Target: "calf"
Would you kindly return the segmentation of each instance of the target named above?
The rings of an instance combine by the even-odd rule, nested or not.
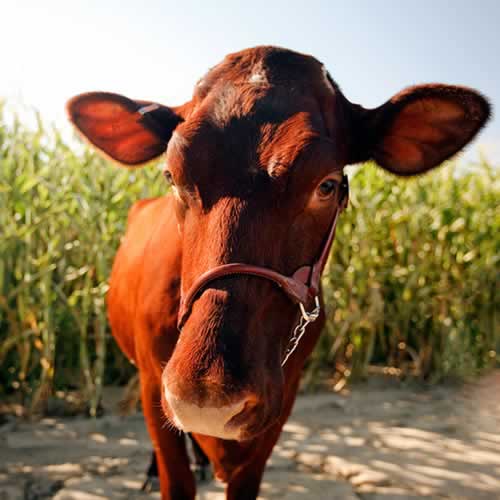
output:
[[[402,177],[421,174],[439,165],[473,139],[490,115],[487,100],[471,88],[434,84],[408,88],[373,110],[349,102],[321,63],[310,56],[275,47],[262,46],[229,55],[197,82],[191,101],[175,108],[101,91],[76,96],[66,105],[71,122],[99,151],[120,164],[135,168],[164,154],[163,172],[170,189],[164,197],[139,201],[130,210],[127,231],[114,262],[108,297],[108,312],[113,334],[124,353],[139,368],[143,410],[156,455],[162,499],[193,499],[196,489],[181,431],[190,433],[212,464],[216,477],[227,483],[227,499],[256,499],[268,457],[292,408],[304,362],[314,348],[325,320],[319,280],[333,238],[337,217],[347,201],[347,184],[342,170],[346,165],[373,159],[382,168]]]

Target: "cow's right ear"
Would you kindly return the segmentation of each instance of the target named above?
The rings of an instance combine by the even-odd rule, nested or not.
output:
[[[426,84],[411,87],[397,94],[378,108],[368,109],[349,103],[349,112],[351,119],[353,141],[351,145],[349,163],[355,163],[372,159],[383,168],[399,176],[408,176],[421,174],[436,167],[459,151],[474,138],[489,119],[491,112],[488,100],[474,89],[464,87],[441,84]]]
[[[93,145],[106,156],[122,165],[136,167],[148,162],[158,157],[166,150],[168,142],[176,126],[182,121],[182,117],[177,113],[175,108],[171,108],[147,101],[135,101],[117,94],[101,92],[92,92],[76,96],[69,100],[66,107],[69,118],[78,131]]]

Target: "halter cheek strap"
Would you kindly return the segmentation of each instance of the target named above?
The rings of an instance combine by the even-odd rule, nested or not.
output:
[[[320,253],[312,265],[299,268],[292,276],[286,276],[269,268],[242,263],[232,263],[218,266],[206,272],[197,278],[185,296],[181,297],[180,307],[178,315],[178,329],[181,330],[191,311],[194,302],[201,292],[210,282],[224,277],[240,275],[251,275],[272,281],[288,296],[290,300],[300,306],[301,314],[299,324],[295,327],[282,363],[282,366],[296,348],[308,324],[316,320],[319,315],[320,308],[318,296],[320,289],[321,276],[325,266],[334,240],[338,217],[348,204],[348,180],[344,174],[340,187],[338,202],[338,206],[334,214]],[[306,310],[306,306],[315,300],[315,307],[309,314]]]

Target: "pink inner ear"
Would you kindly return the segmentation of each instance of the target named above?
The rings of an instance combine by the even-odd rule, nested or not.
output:
[[[395,131],[387,138],[398,138],[426,143],[436,143],[446,138],[446,131],[435,124],[422,119],[423,118],[418,116],[411,120],[406,118],[399,123],[395,123],[391,130]]]
[[[121,116],[121,119],[108,120],[97,118],[94,116],[81,116],[75,119],[76,123],[86,135],[92,134],[89,138],[94,140],[117,139],[121,136],[129,135],[135,133],[138,127],[136,121],[128,116]]]
[[[115,120],[123,114],[128,113],[121,104],[110,101],[94,101],[96,100],[84,103],[77,107],[77,111],[80,116],[85,116],[97,120]]]
[[[451,120],[457,120],[463,118],[465,114],[464,108],[455,102],[437,98],[428,97],[426,98],[422,98],[414,102],[407,105],[402,111],[399,116],[404,116],[408,117],[421,115],[425,115],[430,120],[446,121]]]
[[[165,141],[161,140],[155,133],[144,126],[141,115],[134,110],[134,102],[120,97],[124,103],[107,96],[103,97],[99,95],[84,95],[70,103],[68,110],[73,123],[88,140],[101,151],[114,160],[130,166],[140,165],[160,155],[165,149]]]
[[[144,157],[154,157],[162,153],[158,150],[156,138],[148,130],[141,130],[140,132],[128,135],[120,141],[116,141],[114,147],[115,155],[128,164],[135,164],[144,162]]]
[[[383,144],[383,155],[391,164],[400,165],[404,163],[407,169],[412,170],[418,167],[424,161],[424,156],[420,146],[416,144],[412,139],[411,139],[394,135],[387,137]]]
[[[464,145],[464,138],[471,133],[471,122],[466,119],[466,111],[460,102],[454,102],[444,98],[424,97],[403,107],[396,116],[387,133],[379,150],[389,167],[393,166],[403,174],[410,174],[431,168]]]
[[[465,114],[463,109],[457,104],[445,100],[433,98],[425,98],[408,105],[398,114],[391,127],[389,135],[408,140],[412,140],[423,145],[432,145],[448,139],[452,139],[457,131],[455,129],[458,122],[464,118]]]

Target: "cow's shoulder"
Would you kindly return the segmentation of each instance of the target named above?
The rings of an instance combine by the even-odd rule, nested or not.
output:
[[[129,211],[127,229],[115,258],[110,279],[110,287],[107,297],[108,315],[113,333],[122,350],[130,360],[137,361],[137,338],[139,334],[135,324],[137,317],[145,315],[149,318],[158,312],[169,311],[175,308],[169,303],[177,300],[176,293],[164,294],[163,290],[168,290],[178,281],[176,268],[179,264],[179,260],[176,256],[180,250],[178,241],[175,237],[177,232],[171,196],[156,197],[135,202]],[[155,319],[146,321],[151,324],[163,324]],[[175,318],[170,320],[175,322]]]
[[[146,219],[149,217],[151,223],[154,223],[154,214],[159,210],[165,207],[165,205],[169,203],[168,197],[164,196],[160,196],[162,197],[157,197],[142,199],[135,202],[133,204],[129,210],[128,215],[128,226],[132,225],[136,219]]]

